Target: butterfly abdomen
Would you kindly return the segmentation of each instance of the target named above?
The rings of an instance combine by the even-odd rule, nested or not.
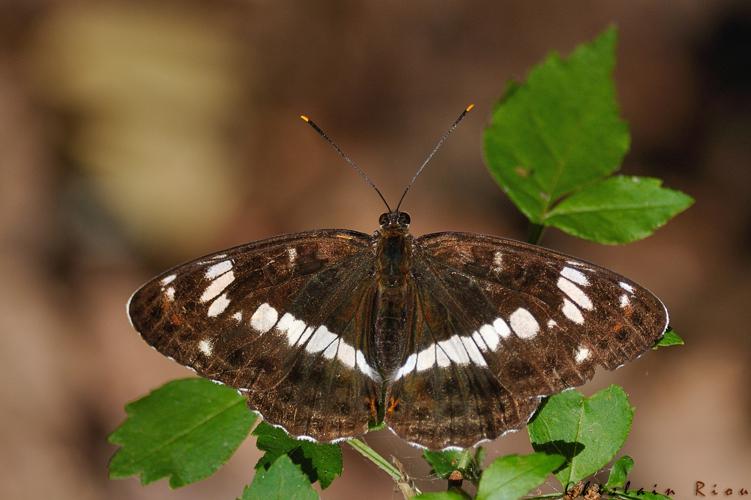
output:
[[[376,308],[374,331],[374,339],[379,371],[386,376],[396,370],[403,357],[407,335],[407,316],[405,307],[409,293],[407,276],[411,267],[411,254],[412,238],[404,229],[384,229],[378,236],[377,269],[376,279],[377,283]]]

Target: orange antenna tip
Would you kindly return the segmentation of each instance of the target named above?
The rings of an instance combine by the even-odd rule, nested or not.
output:
[[[308,122],[310,122],[310,120],[308,116],[304,115],[300,115],[300,118],[307,123]]]
[[[465,108],[465,112],[469,112],[476,106],[472,103]]]

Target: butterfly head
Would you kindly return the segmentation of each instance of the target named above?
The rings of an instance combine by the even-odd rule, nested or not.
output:
[[[379,225],[383,228],[407,228],[410,223],[410,217],[408,213],[404,212],[399,212],[394,211],[381,214],[379,218]]]

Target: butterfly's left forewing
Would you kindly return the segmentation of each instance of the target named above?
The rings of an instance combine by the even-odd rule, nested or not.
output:
[[[411,282],[417,298],[410,347],[394,376],[390,392],[392,410],[385,420],[399,436],[434,449],[449,445],[468,446],[524,425],[538,404],[539,397],[582,384],[592,377],[596,364],[612,369],[648,350],[665,331],[668,316],[662,303],[649,291],[612,272],[553,251],[515,241],[472,234],[438,233],[416,239]]]
[[[289,235],[253,243],[199,259],[166,272],[149,282],[136,292],[129,303],[128,312],[134,326],[146,341],[159,351],[203,376],[237,388],[247,396],[250,408],[261,412],[268,421],[283,427],[290,433],[327,441],[360,434],[373,419],[381,382],[369,352],[366,336],[373,301],[374,285],[372,278],[373,259],[370,236],[346,230],[325,230]]]

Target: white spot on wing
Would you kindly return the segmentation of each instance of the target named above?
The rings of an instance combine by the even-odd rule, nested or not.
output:
[[[591,354],[590,350],[586,346],[580,345],[575,353],[575,361],[579,364],[583,362],[589,358]]]
[[[297,256],[297,252],[296,248],[292,247],[291,247],[287,249],[288,257],[290,263],[294,263],[296,260]]]
[[[176,278],[176,274],[172,274],[168,276],[167,276],[160,281],[161,284],[165,286],[169,284],[175,280]]]
[[[260,333],[266,333],[276,324],[278,317],[278,311],[267,303],[262,303],[251,317],[250,322],[251,327]]]
[[[478,331],[474,331],[471,336],[471,337],[479,348],[481,350],[485,352],[488,348],[480,333]]]
[[[580,271],[576,269],[569,267],[564,267],[561,271],[560,275],[573,282],[583,286],[588,286],[589,284],[588,278]]]
[[[504,320],[500,318],[496,318],[493,323],[493,327],[500,336],[502,338],[507,338],[511,335],[511,331],[508,325]]]
[[[226,294],[222,294],[213,301],[210,306],[207,313],[207,317],[215,317],[224,312],[230,303],[230,300],[228,299]]]
[[[476,365],[481,366],[488,366],[478,347],[472,337],[459,337],[464,346],[471,362]]]
[[[198,344],[198,348],[201,353],[208,357],[212,356],[213,350],[213,342],[209,339],[202,339]]]
[[[205,277],[212,280],[217,277],[223,274],[232,269],[232,263],[229,259],[210,266],[206,271]]]
[[[454,335],[448,339],[438,343],[439,347],[444,351],[452,362],[462,365],[469,363],[469,356],[459,336],[458,335]]]
[[[173,287],[168,287],[168,288],[164,290],[165,295],[169,301],[174,301],[175,292],[175,288]]]
[[[337,359],[344,365],[351,369],[355,368],[356,362],[356,352],[355,348],[343,341],[340,341],[337,355]]]
[[[492,351],[496,350],[500,342],[500,338],[499,334],[493,326],[486,324],[479,328],[479,333],[483,340],[485,345]]]
[[[298,345],[302,345],[305,344],[313,333],[314,332],[314,328],[310,327],[306,327],[300,336],[299,340],[297,341]]]
[[[630,304],[630,300],[628,296],[626,294],[622,294],[619,299],[620,301],[620,306],[621,308],[625,308]]]
[[[296,318],[290,313],[285,313],[278,321],[277,326],[276,324],[276,329],[283,333],[286,333],[292,325]],[[290,342],[291,345],[295,342]]]
[[[329,331],[327,327],[322,325],[318,327],[305,348],[307,352],[312,353],[320,352],[327,348],[333,342],[337,339],[337,335]]]
[[[584,320],[581,312],[578,307],[571,302],[568,298],[564,298],[563,304],[561,309],[563,313],[567,318],[575,323],[579,324],[583,324]]]
[[[436,361],[435,345],[432,345],[427,348],[419,352],[417,358],[416,369],[418,372],[430,369],[434,365]]]
[[[242,311],[238,311],[232,315],[232,318],[239,322],[242,320]]]
[[[380,381],[380,376],[366,361],[362,351],[358,350],[356,352],[356,364],[359,370],[364,374],[370,378],[375,381]]]
[[[329,344],[327,348],[323,351],[323,356],[328,359],[333,359],[336,357],[338,348],[340,342],[339,338],[333,342]]]
[[[627,283],[623,282],[619,282],[619,286],[630,293],[633,293],[634,291],[634,287]]]
[[[235,279],[233,271],[229,271],[216,278],[204,291],[200,299],[201,302],[208,302],[223,292]]]
[[[406,360],[403,366],[398,369],[394,377],[394,380],[397,380],[411,372],[415,369],[417,363],[417,359],[418,355],[416,353],[412,353]]]
[[[435,351],[436,360],[436,364],[440,367],[444,368],[450,366],[450,359],[441,347],[436,347],[435,343],[432,347]]]
[[[493,261],[493,271],[498,272],[502,271],[503,257],[502,252],[498,251],[497,250],[494,254]]]
[[[276,325],[276,329],[282,333],[286,334],[288,343],[291,346],[296,345],[306,328],[306,324],[302,321],[297,319],[289,313],[285,313]]]
[[[557,283],[558,288],[561,290],[577,304],[584,309],[591,310],[593,309],[593,305],[590,299],[584,291],[578,286],[564,277],[560,277]]]
[[[557,326],[557,322],[555,320],[551,319],[549,321],[548,319],[547,325],[549,329],[553,329],[552,328]]]
[[[520,307],[510,315],[509,320],[514,333],[521,339],[530,339],[536,336],[539,330],[539,324],[537,321],[527,309]]]
[[[306,328],[306,324],[301,320],[295,320],[287,331],[288,341],[291,345],[299,344],[300,345],[302,344],[309,338],[313,331],[313,329],[309,327]]]

